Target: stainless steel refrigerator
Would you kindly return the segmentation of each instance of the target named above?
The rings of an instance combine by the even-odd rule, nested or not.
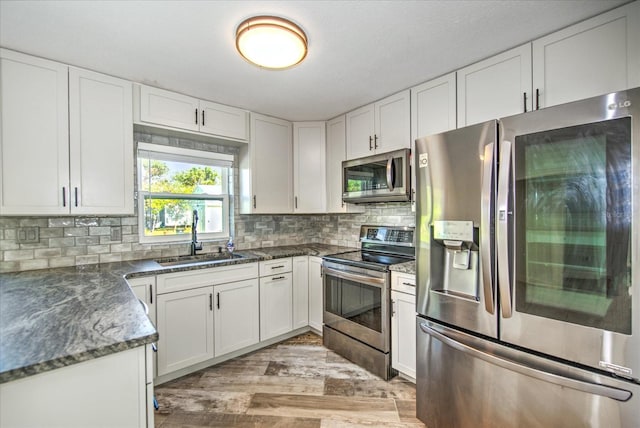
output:
[[[640,427],[640,87],[484,123],[417,139],[415,159],[417,186],[417,415],[430,427]]]

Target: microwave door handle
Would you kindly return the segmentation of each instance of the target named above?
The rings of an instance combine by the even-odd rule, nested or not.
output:
[[[509,210],[508,204],[509,200],[511,157],[511,149],[512,145],[511,141],[502,140],[500,144],[500,150],[497,199],[496,246],[498,269],[498,285],[502,315],[505,319],[512,317],[512,305],[510,276],[509,267],[509,251],[508,244],[509,218],[512,214]]]
[[[485,310],[491,314],[494,314],[495,308],[494,295],[492,261],[490,239],[491,239],[490,232],[491,210],[493,200],[492,183],[492,179],[494,167],[494,143],[490,143],[484,146],[482,185],[481,197],[482,205],[481,210],[480,239],[480,256],[482,272],[482,283],[484,296]]]
[[[393,191],[394,189],[394,185],[395,167],[393,161],[393,157],[392,157],[387,160],[386,174],[387,186],[389,191]]]

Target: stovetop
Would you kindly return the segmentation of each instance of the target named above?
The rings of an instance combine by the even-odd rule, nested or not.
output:
[[[388,270],[388,266],[414,260],[415,256],[414,237],[414,228],[410,227],[384,226],[361,226],[360,236],[361,250],[358,250],[335,254],[327,255],[322,259],[332,262],[345,264],[353,266],[371,268],[377,270]]]

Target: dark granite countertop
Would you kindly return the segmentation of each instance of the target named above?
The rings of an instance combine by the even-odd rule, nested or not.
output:
[[[398,264],[392,265],[390,266],[390,270],[393,271],[409,274],[413,274],[414,276],[416,273],[416,262],[414,261],[408,261],[410,262],[406,262]]]
[[[236,252],[245,257],[209,264],[197,263],[180,266],[164,267],[152,260],[145,260],[9,273],[0,274],[0,384],[143,345],[158,340],[158,333],[125,280],[127,278],[253,262],[277,258],[307,255],[318,256],[354,250],[353,248],[318,244],[299,245],[263,248]]]

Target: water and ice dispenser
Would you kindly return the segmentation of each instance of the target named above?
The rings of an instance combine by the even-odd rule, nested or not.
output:
[[[479,300],[479,246],[479,230],[474,226],[472,221],[434,221],[432,225],[431,242],[431,290],[463,298],[474,300]]]

